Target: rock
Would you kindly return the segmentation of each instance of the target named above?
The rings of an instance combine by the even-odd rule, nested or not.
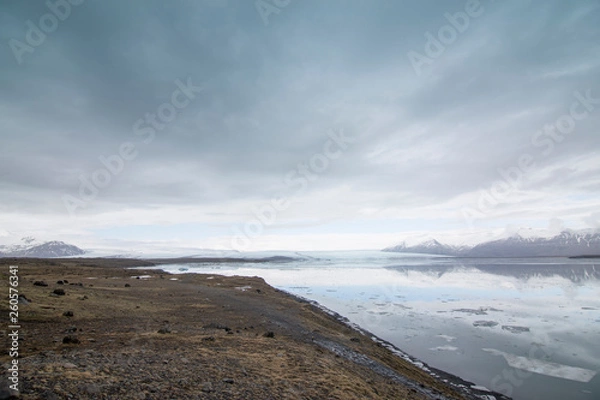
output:
[[[47,287],[49,285],[46,282],[42,281],[36,281],[32,284],[35,286]]]
[[[65,311],[63,314],[63,316],[68,317],[73,317],[74,315],[73,311]]]
[[[354,337],[352,337],[350,340],[353,342],[358,342],[359,344],[360,340],[361,339]]]
[[[66,294],[64,290],[65,289],[56,289],[52,292],[56,295],[60,296],[64,296]]]
[[[31,301],[31,300],[27,298],[24,294],[19,294],[18,298],[18,302],[21,304],[25,304],[26,305],[32,302]]]
[[[75,369],[78,367],[75,364],[71,363],[65,363],[61,366],[63,366],[63,368],[68,369]]]
[[[234,383],[234,379],[230,378],[226,378],[222,379],[222,382],[230,384],[233,384]]]
[[[43,393],[41,397],[42,398],[46,400],[59,400],[59,398],[56,394],[49,390],[48,390],[44,392]]]
[[[224,325],[217,323],[210,323],[208,324],[203,326],[204,329],[221,329],[226,331],[227,332],[231,331],[231,328],[225,325]]]
[[[56,283],[56,284],[61,285],[65,284],[64,283],[64,281],[62,280],[58,280]]]
[[[265,333],[264,332],[263,336],[269,338],[274,338],[275,334],[273,333],[275,332],[269,331]]]
[[[62,341],[63,344],[79,344],[80,342],[80,341],[77,337],[70,335],[66,336],[65,336]]]
[[[168,334],[172,332],[170,327],[168,326],[166,326],[158,330],[158,333],[161,334]]]
[[[208,336],[201,339],[204,341],[215,341],[215,340],[214,336]]]
[[[126,287],[130,287],[132,286],[128,283],[127,283],[123,286]]]
[[[206,393],[210,393],[213,389],[212,390],[212,386],[211,382],[205,382],[202,387],[202,392]]]
[[[91,383],[92,384],[88,384],[84,387],[84,391],[88,394],[99,394],[101,391],[99,386],[95,384]]]

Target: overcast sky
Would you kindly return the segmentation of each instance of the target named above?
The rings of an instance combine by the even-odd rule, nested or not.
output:
[[[139,242],[208,248],[265,249],[353,249],[380,248],[410,237],[431,234],[461,241],[522,228],[591,228],[600,226],[600,3],[596,1],[337,1],[295,0],[117,1],[69,0],[32,1],[4,0],[0,6],[0,233],[5,239],[24,236],[63,240],[83,246],[134,246]]]

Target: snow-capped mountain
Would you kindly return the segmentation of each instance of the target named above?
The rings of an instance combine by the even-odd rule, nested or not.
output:
[[[528,257],[561,256],[566,257],[588,255],[600,255],[600,232],[582,232],[564,231],[554,237],[524,237],[518,234],[510,237],[481,243],[471,247],[465,246],[460,247],[445,245],[433,239],[416,245],[408,246],[404,243],[384,249],[384,251],[410,253],[418,253],[453,256],[476,257]]]
[[[455,255],[459,253],[464,248],[455,246],[443,244],[434,239],[431,239],[415,245],[409,245],[405,242],[395,246],[384,249],[384,251],[393,252],[411,253],[415,253],[439,255]]]
[[[51,241],[40,243],[32,237],[22,238],[20,243],[13,245],[0,245],[0,257],[30,257],[41,258],[66,257],[82,255],[87,252],[76,246],[59,241]]]

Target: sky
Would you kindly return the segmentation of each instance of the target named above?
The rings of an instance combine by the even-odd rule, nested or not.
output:
[[[31,236],[46,240],[63,240],[83,247],[133,249],[142,246],[246,250],[378,249],[412,238],[433,236],[456,242],[471,242],[530,229],[540,232],[600,228],[600,5],[597,0],[574,1],[353,1],[279,0],[131,1],[55,0],[32,2],[5,0],[0,5],[0,242]]]

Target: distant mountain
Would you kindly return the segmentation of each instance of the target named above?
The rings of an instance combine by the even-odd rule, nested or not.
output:
[[[404,243],[384,249],[383,251],[409,253],[420,253],[438,255],[473,257],[528,257],[561,256],[568,257],[600,254],[600,232],[576,232],[564,231],[554,237],[546,238],[540,237],[528,238],[517,235],[508,238],[484,242],[471,247],[465,246],[459,247],[442,244],[435,240],[431,240],[415,245],[408,246]]]
[[[462,248],[443,244],[434,239],[431,239],[416,245],[408,245],[404,242],[396,246],[390,247],[383,250],[389,252],[416,253],[426,254],[441,255],[456,255],[462,251]]]
[[[565,231],[558,235],[550,238],[530,238],[512,237],[505,239],[482,243],[472,248],[469,252],[469,256],[480,257],[480,256],[493,257],[498,257],[505,256],[507,251],[510,251],[511,256],[519,257],[542,256],[576,256],[598,254],[600,253],[600,233],[573,233]]]
[[[76,246],[65,243],[61,241],[50,241],[39,244],[36,243],[35,239],[29,238],[25,238],[21,240],[24,244],[9,246],[0,246],[0,257],[29,257],[42,258],[65,257],[82,255],[87,252]]]

